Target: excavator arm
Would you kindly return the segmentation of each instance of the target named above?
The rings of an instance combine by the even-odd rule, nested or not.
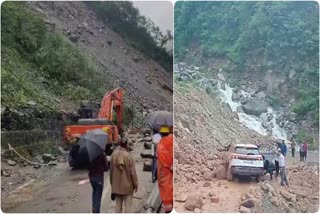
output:
[[[124,110],[123,99],[123,90],[122,88],[118,88],[105,94],[101,103],[101,104],[100,110],[98,114],[98,119],[106,119],[110,121],[113,121],[113,110],[115,111],[117,118],[117,125],[118,133],[122,135],[123,129],[123,114]]]

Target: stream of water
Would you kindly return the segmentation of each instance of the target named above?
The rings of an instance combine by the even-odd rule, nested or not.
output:
[[[241,104],[240,101],[234,101],[232,100],[233,88],[232,88],[226,83],[221,83],[219,80],[218,84],[219,94],[222,101],[223,102],[228,103],[231,108],[233,112],[237,112],[239,119],[240,123],[251,129],[256,131],[257,132],[262,135],[271,135],[273,138],[278,139],[282,139],[287,141],[287,135],[284,129],[281,128],[276,122],[276,113],[270,106],[267,111],[267,112],[261,114],[259,117],[241,112],[238,111],[238,107],[242,105]],[[242,90],[240,90],[240,92],[243,96],[247,98],[251,98],[252,93],[249,93]],[[261,125],[265,122],[268,122],[272,128],[273,129],[268,131],[268,130]],[[224,90],[221,86],[221,84],[225,84]]]

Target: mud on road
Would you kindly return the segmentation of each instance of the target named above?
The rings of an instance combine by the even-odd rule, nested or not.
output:
[[[19,189],[6,193],[2,193],[2,203],[1,207],[4,212],[17,213],[21,212],[34,213],[44,212],[67,213],[91,213],[91,195],[92,191],[90,183],[87,183],[80,185],[79,182],[88,178],[88,170],[71,170],[67,163],[59,163],[58,165],[53,167],[49,170],[41,177],[28,180]],[[144,141],[138,142],[138,138],[143,139],[139,133],[131,136],[132,142],[134,148],[131,153],[135,160],[139,184],[139,189],[134,195],[132,212],[140,212],[149,195],[151,192],[154,185],[151,181],[151,172],[143,171],[143,165],[146,160],[140,157],[140,153],[144,150]],[[109,178],[109,172],[105,172],[103,197],[102,199],[101,212],[114,212],[115,208],[115,201],[111,201],[111,190]]]

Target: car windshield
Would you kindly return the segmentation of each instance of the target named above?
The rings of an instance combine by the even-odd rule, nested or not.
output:
[[[235,153],[239,154],[250,155],[259,155],[259,152],[257,148],[252,148],[240,147],[236,147],[235,149]]]

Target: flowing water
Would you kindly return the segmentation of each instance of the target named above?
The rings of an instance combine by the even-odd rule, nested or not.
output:
[[[268,135],[268,134],[276,139],[282,139],[287,140],[287,135],[285,131],[276,123],[276,112],[274,112],[272,108],[269,107],[266,113],[262,113],[259,117],[252,115],[247,114],[242,112],[238,112],[237,108],[241,105],[240,101],[234,101],[232,100],[233,88],[232,88],[226,83],[221,83],[219,80],[218,85],[218,89],[220,93],[219,94],[222,101],[223,102],[228,103],[231,108],[233,112],[237,112],[238,114],[240,123],[251,129],[256,131],[257,132],[262,135]],[[251,98],[252,93],[249,93],[242,90],[239,91],[241,92],[242,96],[247,98]],[[262,126],[263,123],[269,123],[272,128],[273,129],[268,131],[268,130]],[[225,84],[225,89],[221,88],[221,84]]]

